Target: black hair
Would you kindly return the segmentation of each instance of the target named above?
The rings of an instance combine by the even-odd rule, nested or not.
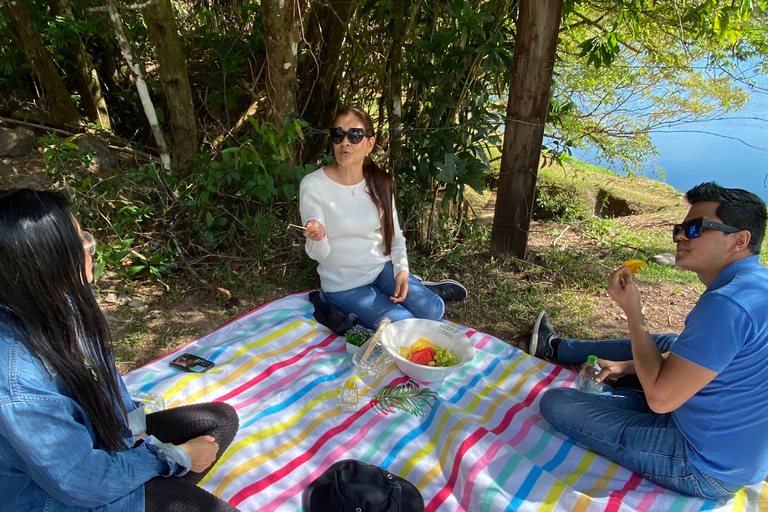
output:
[[[395,232],[393,212],[394,182],[393,177],[377,164],[370,156],[366,156],[363,163],[363,174],[367,184],[371,198],[380,214],[382,235],[385,246],[384,255],[390,255]],[[358,118],[363,124],[367,137],[375,136],[372,119],[366,111],[354,106],[348,106],[337,113],[334,119],[334,125],[340,117],[351,114]]]
[[[83,242],[66,199],[55,192],[17,189],[0,191],[0,307],[7,309],[26,335],[21,342],[59,378],[64,382],[91,422],[100,446],[110,451],[116,451],[125,446],[120,434],[125,424],[126,413],[120,394],[119,376],[112,358],[112,345],[108,326],[87,282]],[[118,415],[123,414],[123,422]]]
[[[719,203],[716,212],[717,217],[725,224],[750,232],[751,237],[748,249],[752,254],[760,254],[762,244],[765,234],[768,215],[765,202],[755,194],[742,189],[730,188],[725,188],[713,182],[705,182],[694,187],[686,193],[686,199],[691,205],[703,201],[710,201]]]

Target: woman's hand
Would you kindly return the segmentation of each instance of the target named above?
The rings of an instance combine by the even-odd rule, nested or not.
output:
[[[601,383],[608,378],[619,378],[627,375],[631,375],[635,374],[634,363],[632,360],[626,361],[611,361],[598,358],[597,363],[601,368],[601,372],[595,379],[596,381]]]
[[[409,272],[406,270],[402,270],[395,278],[395,287],[394,296],[389,298],[395,303],[400,303],[404,301],[407,295],[408,291],[408,282]]]
[[[315,220],[309,220],[306,224],[303,233],[304,236],[314,241],[320,241],[326,235],[326,231],[323,225],[319,222]]]
[[[187,452],[192,462],[192,466],[189,470],[196,473],[202,472],[212,465],[215,459],[219,447],[212,436],[207,435],[195,438],[179,446]]]

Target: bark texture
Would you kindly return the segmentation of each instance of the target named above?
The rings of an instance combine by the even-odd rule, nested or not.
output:
[[[538,170],[551,86],[563,0],[520,0],[518,26],[515,45],[499,180],[491,241],[491,252],[498,254],[509,254],[521,259],[525,257],[529,230],[535,195]]]
[[[158,0],[146,6],[144,12],[149,38],[155,48],[159,66],[159,73],[167,103],[171,132],[171,149],[174,168],[183,175],[190,171],[196,154],[198,143],[194,106],[187,72],[186,57],[183,52],[176,22],[176,16],[170,0]]]
[[[330,0],[326,2],[313,2],[306,18],[305,38],[307,50],[302,56],[299,65],[299,82],[300,86],[299,111],[302,118],[315,128],[328,127],[333,120],[332,118],[340,107],[339,102],[340,87],[338,87],[343,69],[339,56],[341,47],[345,40],[347,28],[357,5],[357,0]],[[305,142],[301,157],[301,163],[315,162],[322,154],[328,140],[327,136],[315,136]]]
[[[267,101],[267,120],[275,126],[278,130],[282,128],[285,119],[297,112],[297,105],[296,96],[298,87],[296,71],[301,19],[300,14],[300,5],[298,0],[263,0],[262,5],[264,14],[265,40],[267,59],[267,74],[266,79]]]
[[[72,42],[71,49],[74,53],[74,60],[70,66],[78,89],[81,95],[82,107],[90,121],[97,124],[104,130],[111,131],[111,123],[106,102],[97,72],[81,38],[77,36]],[[74,20],[71,0],[51,0],[51,10],[59,16]]]
[[[44,102],[50,114],[49,123],[55,126],[73,128],[79,125],[81,121],[81,116],[50,54],[45,47],[42,37],[35,27],[26,8],[27,2],[23,0],[0,0],[2,5],[5,9],[9,23],[11,36],[22,51],[39,79],[45,95]]]

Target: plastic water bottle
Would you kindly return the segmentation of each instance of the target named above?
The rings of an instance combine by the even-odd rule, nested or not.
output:
[[[597,362],[597,357],[591,354],[588,358],[588,362],[584,364],[580,371],[579,389],[586,392],[594,394],[601,394],[603,390],[603,384],[599,383],[595,380],[602,370],[602,369]]]

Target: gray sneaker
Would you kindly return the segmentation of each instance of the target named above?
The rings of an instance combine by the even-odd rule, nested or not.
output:
[[[528,349],[529,354],[542,359],[552,359],[554,355],[554,349],[552,346],[552,340],[558,338],[557,333],[553,327],[545,311],[542,311],[538,316],[533,328],[533,332],[531,338]]]
[[[446,302],[456,302],[464,300],[468,295],[465,287],[455,280],[449,279],[444,279],[438,282],[422,281],[423,284],[430,290],[442,298]]]

